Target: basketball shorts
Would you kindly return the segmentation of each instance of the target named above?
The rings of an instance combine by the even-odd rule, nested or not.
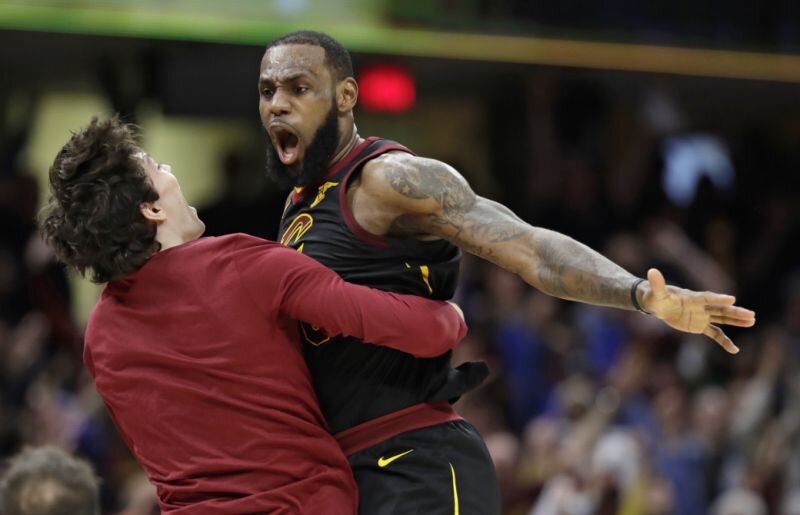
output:
[[[463,419],[403,433],[365,450],[352,454],[349,458],[359,490],[359,515],[501,515],[501,500],[494,468],[486,446],[473,426]]]

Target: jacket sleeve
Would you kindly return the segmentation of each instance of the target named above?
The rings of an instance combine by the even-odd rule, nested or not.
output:
[[[414,296],[389,293],[345,282],[334,272],[311,258],[286,247],[274,244],[258,252],[251,252],[239,256],[238,266],[244,286],[267,313],[304,322],[325,331],[328,336],[345,335],[355,337],[367,343],[382,345],[420,357],[434,357],[449,351],[467,334],[466,324],[453,307],[444,302]]]

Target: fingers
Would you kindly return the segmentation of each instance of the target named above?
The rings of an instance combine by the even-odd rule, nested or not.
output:
[[[723,315],[732,316],[740,318],[755,318],[755,312],[751,310],[737,306],[717,305],[705,305],[705,311],[712,315]]]
[[[755,324],[755,321],[753,320],[748,321],[735,318],[728,317],[722,316],[710,316],[710,323],[714,324],[723,325],[733,326],[746,328],[751,327]]]
[[[648,269],[647,277],[649,284],[653,294],[656,298],[660,298],[666,295],[666,283],[663,274],[659,270],[655,268]]]
[[[755,312],[744,308],[732,306],[705,306],[706,313],[710,315],[712,323],[718,324],[733,325],[740,327],[752,327],[755,323]]]
[[[703,333],[718,343],[726,351],[731,354],[736,354],[740,351],[718,326],[709,324],[703,332]]]
[[[735,296],[724,294],[720,294],[712,292],[703,292],[701,296],[704,302],[708,304],[719,305],[731,305],[735,304],[736,300]]]

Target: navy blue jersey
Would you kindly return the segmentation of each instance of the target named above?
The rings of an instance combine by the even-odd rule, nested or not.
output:
[[[369,137],[329,170],[319,185],[294,190],[287,201],[280,229],[280,242],[312,257],[335,271],[347,281],[397,293],[412,294],[443,300],[451,298],[456,287],[461,253],[458,248],[445,240],[425,241],[409,237],[383,237],[370,234],[357,223],[349,209],[346,198],[347,184],[358,175],[367,161],[389,151],[411,152],[396,142]],[[400,351],[363,343],[357,339],[346,337],[331,338],[313,327],[302,326],[304,354],[311,372],[316,392],[332,433],[338,433],[372,419],[423,402],[455,399],[481,381],[484,375],[470,368],[454,369],[450,366],[450,353],[434,358],[416,358]]]

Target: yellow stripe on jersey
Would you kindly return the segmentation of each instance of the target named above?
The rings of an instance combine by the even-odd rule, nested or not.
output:
[[[433,290],[431,285],[429,281],[429,277],[430,273],[428,265],[421,265],[419,266],[423,281],[428,288],[429,294],[433,294]],[[405,262],[405,266],[408,270],[412,266],[407,262]]]
[[[420,268],[423,280],[426,285],[428,289],[430,294],[433,294],[433,290],[430,284],[429,279],[429,267],[425,265],[421,265]]]
[[[453,487],[454,505],[454,515],[459,515],[459,506],[457,486],[456,475],[452,463],[450,463],[450,467],[451,471]]]

